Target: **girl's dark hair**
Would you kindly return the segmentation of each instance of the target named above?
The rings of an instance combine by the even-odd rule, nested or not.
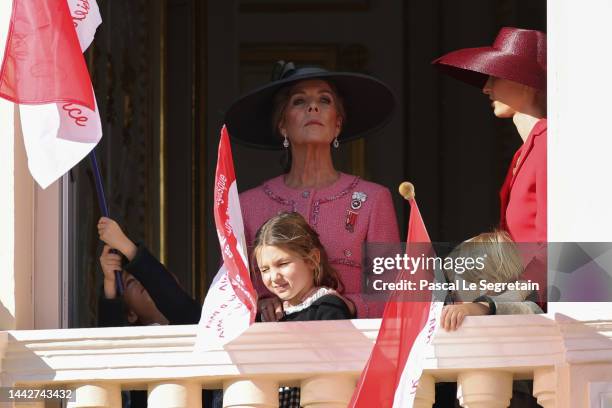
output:
[[[336,270],[330,265],[326,251],[321,243],[318,235],[298,212],[283,212],[271,218],[261,226],[256,235],[252,257],[252,261],[255,266],[257,255],[263,246],[277,246],[292,252],[313,265],[314,269],[314,283],[316,287],[322,286],[334,289],[340,293],[344,293],[344,286]],[[320,259],[317,263],[313,252],[316,248],[320,254]]]

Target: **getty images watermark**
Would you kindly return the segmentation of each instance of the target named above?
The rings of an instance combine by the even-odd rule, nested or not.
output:
[[[445,300],[449,293],[453,293],[453,298],[463,301],[470,301],[483,295],[500,297],[499,301],[522,301],[528,297],[542,299],[546,296],[546,246],[537,245],[519,246],[513,243],[487,242],[466,242],[458,244],[444,243],[411,244],[407,249],[405,244],[377,244],[369,243],[364,246],[362,261],[364,272],[363,290],[367,294],[384,301],[391,292],[400,293],[399,301],[430,301],[433,295],[440,301]]]
[[[466,272],[483,272],[486,267],[487,254],[475,257],[451,257],[427,256],[423,253],[417,256],[411,256],[405,253],[387,257],[376,257],[372,259],[372,273],[377,276],[387,272],[403,271],[405,276],[413,277],[418,271],[444,271],[446,277],[451,273],[457,276],[451,281],[437,281],[432,279],[435,275],[426,275],[419,279],[405,278],[390,282],[380,279],[373,279],[372,288],[376,291],[393,291],[397,290],[406,291],[420,291],[424,290],[435,291],[443,290],[450,291],[486,291],[500,294],[509,290],[534,291],[540,290],[540,283],[529,280],[509,282],[489,281],[485,278],[475,281],[467,281],[461,277]]]

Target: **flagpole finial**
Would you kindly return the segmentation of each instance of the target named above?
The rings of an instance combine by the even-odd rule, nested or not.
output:
[[[405,181],[406,182],[402,182],[399,186],[399,192],[402,197],[407,200],[411,200],[414,199],[415,195],[415,191],[414,186],[412,183]]]

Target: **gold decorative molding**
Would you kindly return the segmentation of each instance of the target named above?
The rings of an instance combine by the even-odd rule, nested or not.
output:
[[[240,12],[271,13],[311,12],[319,12],[317,13],[332,12],[365,11],[369,9],[369,0],[308,0],[294,1],[280,0],[240,0],[239,5]]]
[[[106,121],[110,127],[113,125],[115,116],[114,112],[115,100],[113,93],[115,86],[115,78],[113,62],[113,58],[112,53],[107,51],[106,66],[106,110],[107,114],[106,117]]]
[[[207,153],[207,133],[206,129],[208,79],[208,37],[206,24],[198,24],[198,21],[208,21],[207,10],[207,3],[196,2],[194,17],[194,71],[194,140],[192,149],[196,166],[192,182],[195,192],[192,196],[194,200],[192,208],[196,215],[192,230],[192,246],[195,259],[192,277],[192,285],[194,297],[204,300],[208,287],[207,264],[208,253],[207,248],[207,203],[210,196],[207,190],[207,170],[208,166]]]
[[[166,97],[165,93],[166,81],[166,33],[167,29],[166,20],[166,0],[162,0],[160,8],[160,27],[159,50],[160,71],[159,78],[159,89],[160,95],[158,108],[160,117],[159,127],[159,252],[160,262],[166,264],[166,165],[166,153],[165,149],[166,139],[165,119],[166,105]]]

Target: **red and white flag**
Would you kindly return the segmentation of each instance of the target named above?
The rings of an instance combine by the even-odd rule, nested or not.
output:
[[[392,293],[386,305],[377,339],[369,359],[362,373],[349,406],[353,408],[364,408],[379,407],[408,408],[412,407],[423,368],[426,349],[431,343],[433,336],[438,325],[443,304],[436,301],[412,301],[398,291]],[[434,255],[430,240],[415,199],[410,199],[411,207],[406,252],[409,257],[417,257]],[[398,280],[407,279],[418,282],[421,278],[431,280],[430,271],[419,270],[407,277],[408,271],[400,271]]]
[[[79,162],[94,148],[103,135],[93,89],[82,52],[89,46],[101,21],[99,10],[95,0],[14,0],[0,72],[0,96],[19,104],[21,124],[30,172],[39,185],[44,188],[51,184]]]
[[[223,259],[223,264],[212,282],[205,299],[199,325],[195,348],[202,351],[219,348],[239,335],[254,322],[257,308],[257,296],[250,278],[244,229],[228,132],[225,126],[221,130],[214,189],[214,217]]]

